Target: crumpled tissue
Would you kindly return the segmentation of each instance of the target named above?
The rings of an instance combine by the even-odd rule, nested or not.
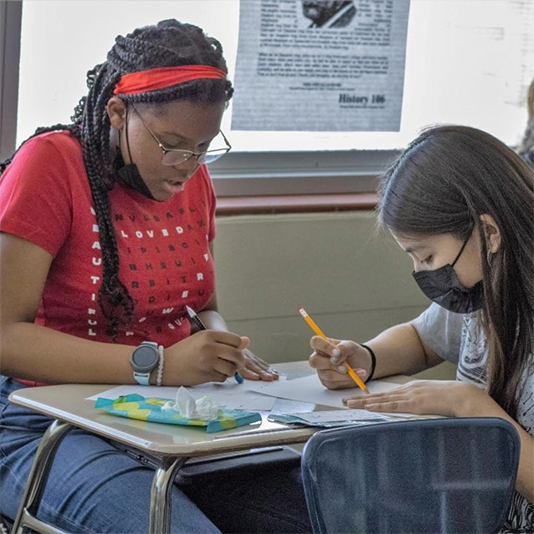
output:
[[[167,401],[162,407],[162,411],[180,413],[182,417],[191,419],[208,420],[217,418],[222,407],[206,396],[196,399],[185,387],[180,387],[177,393],[175,401]]]

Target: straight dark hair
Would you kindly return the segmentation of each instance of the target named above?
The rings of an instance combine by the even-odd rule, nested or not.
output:
[[[80,141],[96,214],[103,260],[103,275],[99,293],[99,305],[108,322],[107,332],[116,342],[120,326],[129,324],[133,316],[134,303],[126,287],[119,278],[119,256],[108,193],[115,185],[117,177],[110,154],[110,123],[106,107],[116,85],[124,74],[160,67],[191,65],[209,65],[228,72],[221,45],[216,39],[209,37],[198,27],[169,19],[152,26],[142,27],[125,36],[118,36],[104,63],[97,65],[87,73],[88,95],[82,97],[71,118],[72,124],[38,128],[30,139],[40,134],[54,131],[67,130]],[[211,104],[226,102],[232,97],[233,89],[229,80],[200,79],[152,92],[120,96],[126,102],[140,102],[156,107],[180,99]],[[15,155],[0,164],[1,175]]]
[[[516,153],[490,134],[468,127],[451,125],[429,128],[413,141],[382,177],[378,210],[379,224],[399,234],[409,236],[425,236],[449,234],[460,240],[467,239],[474,224],[480,236],[485,302],[480,317],[487,333],[489,349],[488,370],[488,393],[508,414],[515,418],[518,406],[518,392],[523,373],[527,367],[533,351],[534,331],[534,172]],[[497,252],[489,256],[480,216],[486,214],[492,216],[501,232],[501,244]]]

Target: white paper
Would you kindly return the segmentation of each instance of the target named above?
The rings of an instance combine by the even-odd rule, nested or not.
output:
[[[367,410],[349,409],[343,410],[328,410],[306,413],[287,413],[283,415],[295,416],[309,423],[336,422],[363,421],[375,420],[378,418],[389,420],[408,419],[420,418],[420,416],[409,414],[388,414],[375,412],[371,412]]]
[[[186,388],[192,394],[195,400],[208,395],[212,401],[229,409],[238,409],[252,411],[265,410],[270,411],[277,400],[273,397],[264,395],[253,392],[244,387],[248,380],[243,384],[239,384],[232,378],[223,383],[212,383]],[[171,400],[175,400],[179,387],[167,387],[124,385],[105,390],[87,399],[93,401],[100,397],[114,399],[120,396],[134,394],[138,394],[144,397],[152,397],[165,398]],[[282,376],[279,380],[283,380]]]
[[[247,0],[240,2],[239,35],[232,117],[232,130],[273,131],[399,131],[402,105],[408,19],[410,0],[351,0],[347,3],[337,2],[318,2],[311,8],[299,0]]]
[[[342,399],[351,396],[367,395],[358,388],[332,391],[325,388],[321,383],[316,373],[306,377],[293,380],[280,382],[260,383],[247,382],[243,384],[248,390],[276,397],[299,401],[308,402],[320,405],[337,407],[338,408],[343,407]],[[380,393],[390,391],[398,387],[400,385],[376,380],[367,384],[370,393]]]
[[[384,415],[362,410],[345,409],[347,410],[329,410],[307,413],[285,414],[283,415],[294,415],[305,421],[313,423],[324,422],[353,421],[363,421],[376,419]]]

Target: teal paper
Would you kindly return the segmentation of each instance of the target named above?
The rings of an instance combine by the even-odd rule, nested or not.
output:
[[[232,410],[220,409],[217,418],[209,420],[185,418],[175,411],[163,411],[162,406],[171,400],[153,397],[147,398],[137,394],[131,394],[114,399],[98,398],[95,404],[95,408],[104,410],[113,415],[139,420],[166,424],[205,427],[207,433],[213,433],[250,424],[261,421],[261,415],[256,412],[249,412],[238,410]]]

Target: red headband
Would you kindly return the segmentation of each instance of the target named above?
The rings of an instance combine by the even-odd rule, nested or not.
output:
[[[124,75],[117,84],[113,92],[115,95],[126,94],[135,94],[149,92],[179,84],[196,79],[226,79],[226,73],[220,69],[214,67],[203,65],[186,65],[184,66],[156,68]]]

